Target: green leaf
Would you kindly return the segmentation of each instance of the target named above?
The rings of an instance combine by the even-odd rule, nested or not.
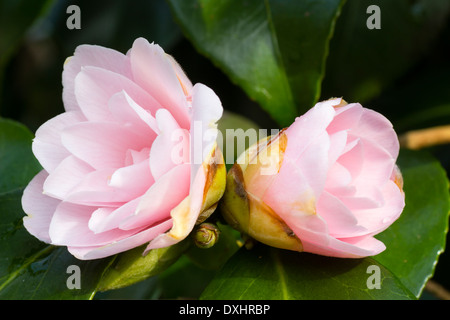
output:
[[[450,206],[449,201],[448,180],[445,172],[438,161],[427,153],[415,151],[402,150],[398,160],[399,166],[403,174],[406,205],[401,217],[385,231],[376,237],[385,243],[388,248],[374,258],[391,270],[413,294],[419,297],[427,281],[432,275],[439,256],[444,251],[448,224]]]
[[[406,73],[426,55],[432,51],[436,42],[436,38],[446,25],[450,11],[450,2],[439,0],[376,0],[356,0],[347,2],[337,23],[334,36],[330,44],[330,54],[327,63],[327,70],[323,85],[323,99],[327,99],[331,96],[342,96],[348,101],[364,103],[376,97]],[[367,8],[371,5],[377,5],[380,9],[380,29],[369,29],[366,24],[372,13],[367,13]],[[415,91],[408,91],[408,95]]]
[[[100,281],[98,288],[99,291],[104,291],[126,287],[149,278],[162,272],[175,262],[188,248],[190,244],[190,239],[186,239],[170,247],[150,250],[146,255],[143,255],[146,245],[138,247],[118,255],[113,263],[108,269]]]
[[[187,36],[200,52],[209,58],[229,76],[231,80],[242,87],[249,97],[257,101],[281,126],[287,126],[301,113],[314,105],[320,95],[320,87],[324,72],[325,59],[328,53],[328,44],[334,29],[334,25],[344,0],[318,0],[288,1],[268,0],[262,1],[222,0],[211,1],[203,0],[190,1],[178,0],[168,0],[175,16]]]
[[[414,297],[389,270],[371,258],[359,259],[341,259],[272,248],[258,243],[253,249],[248,250],[243,247],[227,263],[211,282],[202,294],[201,299],[254,300],[258,299],[287,300],[341,300],[345,299],[360,300],[384,299],[397,300],[413,299]],[[375,283],[373,276],[378,277],[380,290],[369,286]],[[376,273],[370,268],[376,268]]]
[[[16,122],[9,120],[0,118],[0,195],[25,187],[31,179],[41,168],[31,151],[31,143],[33,136],[26,127]]]
[[[189,258],[185,254],[173,265],[164,272],[157,276],[160,289],[160,299],[198,299],[202,292],[213,278],[216,270],[201,268]],[[180,285],[181,282],[184,285]]]
[[[22,209],[21,200],[23,189],[33,177],[41,168],[31,151],[32,133],[24,126],[10,120],[0,119],[0,174],[1,178],[0,186],[0,299],[86,299],[91,297],[95,292],[98,280],[107,264],[107,260],[89,261],[81,261],[76,259],[68,253],[66,248],[56,248],[41,242],[29,234],[23,226],[22,219],[25,215]],[[71,264],[80,267],[80,289],[68,290],[67,281],[71,274],[66,272]]]

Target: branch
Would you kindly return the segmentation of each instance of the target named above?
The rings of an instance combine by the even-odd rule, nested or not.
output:
[[[399,137],[401,147],[417,150],[418,149],[429,147],[437,145],[450,143],[450,125],[444,125],[425,129],[409,131]]]
[[[426,283],[425,290],[426,290],[433,295],[438,298],[442,300],[450,300],[450,292],[445,288],[443,286],[432,280],[430,280]]]

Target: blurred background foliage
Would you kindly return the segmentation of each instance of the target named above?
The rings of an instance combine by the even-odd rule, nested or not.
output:
[[[278,122],[257,102],[250,99],[244,90],[229,78],[223,70],[199,52],[187,38],[175,20],[170,4],[178,1],[150,0],[125,1],[121,0],[74,1],[66,0],[0,0],[0,116],[21,122],[33,132],[45,121],[64,111],[61,96],[62,89],[61,80],[62,67],[66,58],[72,55],[78,44],[96,44],[112,48],[125,53],[137,37],[143,37],[160,45],[180,63],[193,83],[200,82],[212,88],[221,99],[225,110],[239,114],[250,119],[262,128],[280,128]],[[412,130],[450,123],[450,0],[347,0],[336,23],[334,34],[329,45],[329,52],[320,92],[320,100],[340,95],[349,102],[359,102],[386,115],[393,123],[399,134]],[[450,290],[450,250],[440,257],[433,279]],[[381,30],[369,30],[366,26],[367,15],[366,8],[373,3],[381,7]],[[65,10],[73,3],[81,8],[81,29],[69,30],[65,24],[69,15]],[[433,147],[429,149],[439,160],[448,173],[450,168],[450,149],[448,144]],[[182,271],[190,270],[193,283],[200,283],[199,288],[190,286],[191,290],[200,292],[206,282],[202,277],[205,273],[190,265]],[[154,289],[162,284],[152,279],[138,285],[143,290]],[[172,267],[173,273],[186,262],[184,258]],[[155,290],[151,293],[160,297],[172,296]],[[166,284],[165,288],[177,290],[176,284]],[[164,276],[161,281],[170,282],[170,276]],[[422,298],[434,298],[426,293]]]

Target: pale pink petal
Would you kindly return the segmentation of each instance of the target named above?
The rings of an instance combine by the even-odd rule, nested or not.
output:
[[[118,241],[136,234],[140,230],[133,230],[127,231],[116,229],[101,233],[95,233],[90,230],[88,226],[92,213],[98,208],[74,204],[66,202],[61,202],[56,209],[50,224],[49,233],[53,245],[76,246],[94,246],[105,245],[112,242]]]
[[[297,167],[301,170],[308,184],[314,191],[316,198],[318,198],[325,187],[329,166],[330,139],[327,133],[325,132],[316,136],[313,142],[309,143],[302,154],[297,158],[296,163]],[[289,137],[288,140],[288,144],[286,149],[286,153],[290,149],[289,142]]]
[[[347,131],[356,126],[359,122],[363,113],[363,108],[360,104],[352,103],[339,108],[336,110],[336,114],[333,120],[327,128],[327,131],[331,134],[341,131]]]
[[[130,52],[131,65],[133,74],[134,81],[144,89],[159,102],[161,106],[168,110],[173,116],[182,128],[189,129],[189,116],[186,98],[171,61],[164,52],[158,45],[148,43],[148,41],[142,38],[136,39]]]
[[[384,202],[382,206],[365,210],[353,210],[354,214],[357,219],[359,224],[366,227],[372,235],[382,232],[394,222],[400,215],[405,205],[404,195],[402,192],[394,182],[389,180],[381,189]]]
[[[138,197],[118,207],[102,207],[94,211],[89,222],[89,227],[93,232],[98,233],[108,231],[114,229],[119,228],[120,224],[127,218],[135,214],[142,197]]]
[[[149,111],[154,112],[162,106],[150,95],[130,79],[120,74],[107,70],[95,67],[84,67],[75,79],[75,95],[80,108],[84,115],[91,121],[115,121],[115,120],[108,108],[108,103],[111,97],[115,94],[124,91],[138,104]]]
[[[332,238],[326,246],[315,243],[311,243],[308,241],[302,241],[304,251],[327,256],[342,258],[359,258],[376,255],[386,249],[385,245],[380,241],[372,237],[359,237],[361,238],[346,239],[346,241],[342,241],[338,239]]]
[[[111,229],[115,229],[118,227],[117,226],[108,229],[108,230],[100,228],[99,226],[103,225],[105,220],[109,219],[107,218],[118,208],[112,207],[100,207],[93,212],[89,220],[88,224],[88,228],[95,233],[99,233],[111,230]]]
[[[109,186],[119,189],[128,190],[135,190],[134,193],[138,195],[143,195],[152,185],[155,181],[152,175],[151,175],[149,163],[148,161],[142,161],[135,164],[124,167],[116,170],[112,175],[109,182]]]
[[[157,180],[173,168],[188,160],[189,154],[188,155],[189,133],[186,129],[181,129],[178,124],[169,112],[164,109],[159,109],[156,114],[156,119],[160,132],[151,146],[150,157],[150,166],[153,177]]]
[[[127,150],[125,158],[125,165],[127,166],[140,163],[141,162],[145,161],[149,161],[150,152],[150,148],[144,148],[140,151],[132,150]]]
[[[328,169],[329,138],[325,131],[321,134],[316,133],[315,139],[310,141],[308,136],[304,136],[306,147],[302,148],[300,156],[294,155],[291,149],[295,149],[301,142],[292,138],[292,136],[288,136],[288,140],[283,162],[279,171],[272,183],[267,189],[263,198],[268,205],[283,217],[289,214],[290,208],[306,207],[310,214],[316,211],[314,206],[325,186]]]
[[[346,167],[349,168],[351,164],[355,165],[360,171],[357,177],[354,178],[354,183],[359,185],[370,184],[379,185],[389,179],[395,164],[395,158],[392,158],[390,154],[383,148],[376,144],[366,140],[364,141],[362,146],[363,158],[362,162],[359,166],[355,164],[355,160],[346,162]],[[344,160],[339,158],[339,162],[342,164]]]
[[[338,132],[330,135],[329,137],[330,141],[329,144],[330,146],[328,155],[329,167],[333,167],[332,166],[345,151],[346,153],[347,141],[347,132],[345,131],[338,131]]]
[[[367,140],[382,147],[395,159],[398,157],[399,149],[399,143],[397,135],[393,128],[391,122],[382,115],[372,110],[364,108],[360,120],[356,126],[352,127],[350,132],[354,135],[359,137],[364,140]]]
[[[127,230],[152,224],[158,221],[164,220],[170,217],[170,211],[178,205],[182,200],[188,196],[189,192],[190,169],[188,164],[184,164],[175,167],[157,180],[149,189],[142,198],[134,215],[132,215],[120,223],[119,227],[122,229]]]
[[[51,242],[49,234],[49,225],[56,208],[61,201],[44,195],[43,192],[43,184],[48,175],[46,171],[42,170],[34,177],[25,189],[21,201],[23,210],[27,215],[23,219],[24,226],[30,234],[47,243]]]
[[[328,240],[328,227],[325,220],[318,215],[316,206],[318,199],[314,190],[308,183],[305,177],[298,167],[288,159],[285,158],[278,175],[272,184],[266,191],[263,201],[273,209],[277,214],[301,239],[322,243],[324,246]]]
[[[141,136],[116,123],[98,122],[86,122],[65,128],[61,134],[63,144],[69,151],[80,159],[86,162],[97,169],[110,168],[119,168],[124,166],[127,150],[132,149],[138,151],[148,146],[148,142]]]
[[[180,83],[184,93],[186,97],[190,97],[193,87],[192,83],[176,60],[171,56],[170,55],[166,55],[166,56],[171,62],[178,79]]]
[[[210,154],[216,143],[218,132],[217,125],[217,121],[221,118],[223,111],[222,105],[220,100],[212,90],[203,84],[196,84],[193,89],[192,98],[192,118],[190,126],[190,152],[191,170],[193,173],[191,176],[191,185],[204,160],[211,155]]]
[[[117,122],[122,124],[131,130],[138,134],[147,136],[147,138],[151,143],[159,132],[159,130],[157,126],[156,119],[152,116],[150,112],[144,109],[135,102],[124,90],[113,95],[110,99],[108,103],[109,110]]]
[[[380,207],[384,204],[384,200],[383,196],[378,187],[374,187],[366,186],[363,191],[362,188],[358,188],[358,191],[351,195],[341,195],[340,199],[349,209],[353,211],[358,210],[371,209]]]
[[[295,160],[303,155],[305,149],[308,147],[309,143],[313,143],[317,136],[321,135],[325,132],[327,127],[331,122],[335,114],[335,110],[331,104],[323,104],[321,105],[317,105],[302,116],[297,118],[295,121],[285,132],[288,138],[288,147],[285,152],[285,158],[289,158]],[[289,141],[292,142],[289,147]]]
[[[69,246],[68,248],[69,252],[79,259],[84,260],[99,259],[132,249],[148,242],[172,227],[172,223],[171,219],[147,229],[126,238],[101,246],[95,246],[77,247]]]
[[[351,211],[337,198],[328,192],[323,192],[317,204],[317,213],[326,221],[330,236],[337,238],[345,236],[360,234],[367,231],[367,229],[359,225],[358,221]]]
[[[92,45],[82,45],[77,47],[73,56],[67,59],[66,63],[64,64],[63,79],[63,100],[66,111],[80,110],[75,95],[75,79],[78,73],[81,71],[82,67],[91,66],[102,68],[125,76],[131,79],[132,78],[129,57],[117,51],[104,47]]]
[[[345,167],[352,177],[352,179],[356,179],[359,175],[362,169],[363,164],[365,160],[364,157],[364,150],[362,140],[356,139],[353,143],[347,144],[346,150],[345,149],[339,158],[338,157],[337,163]]]
[[[144,194],[149,186],[152,180],[148,181],[143,180],[146,176],[152,179],[148,169],[146,174],[145,169],[147,163],[143,162],[142,163],[117,170],[109,168],[88,173],[83,179],[67,196],[64,200],[74,203],[89,205],[93,206],[97,205],[106,206],[115,206],[119,203],[124,203],[132,200]],[[142,169],[142,176],[138,179],[135,177],[139,176],[139,169]],[[131,174],[127,177],[123,176],[124,170]],[[136,181],[131,180],[134,177]]]
[[[70,153],[63,145],[61,139],[61,132],[65,127],[85,121],[85,117],[79,112],[65,112],[49,120],[39,127],[35,135],[32,146],[32,151],[42,166],[46,171],[51,173],[59,164],[63,159],[70,155]]]
[[[347,169],[347,168],[338,163],[336,163],[331,167],[326,180],[326,188],[327,190],[331,190],[339,188],[344,188],[350,185],[352,181],[352,177],[350,173]]]
[[[59,165],[49,176],[46,180],[44,184],[44,193],[52,197],[62,200],[69,195],[72,190],[84,179],[86,175],[94,171],[92,167],[86,163],[71,155],[62,161]]]
[[[174,245],[187,237],[194,227],[198,219],[203,201],[204,189],[206,181],[206,173],[201,166],[202,169],[198,171],[191,185],[189,196],[184,199],[179,205],[170,212],[172,219],[173,225],[170,231],[158,236],[150,242],[145,251],[146,252],[152,249],[160,248]]]
[[[309,184],[303,173],[293,161],[288,158],[284,158],[283,163],[278,173],[270,186],[267,186],[267,189],[262,200],[283,218],[284,214],[289,214],[291,207],[294,211],[298,206],[300,208],[305,207],[303,211],[309,211],[310,214],[314,214],[316,198],[314,190]]]

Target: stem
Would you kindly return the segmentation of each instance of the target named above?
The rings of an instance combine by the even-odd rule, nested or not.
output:
[[[436,297],[442,300],[450,300],[450,292],[447,290],[441,285],[432,280],[429,280],[426,285],[425,288],[426,290]]]
[[[450,143],[450,125],[442,125],[444,126],[439,126],[425,129],[409,131],[399,137],[401,147],[417,150],[420,149],[437,145]]]

